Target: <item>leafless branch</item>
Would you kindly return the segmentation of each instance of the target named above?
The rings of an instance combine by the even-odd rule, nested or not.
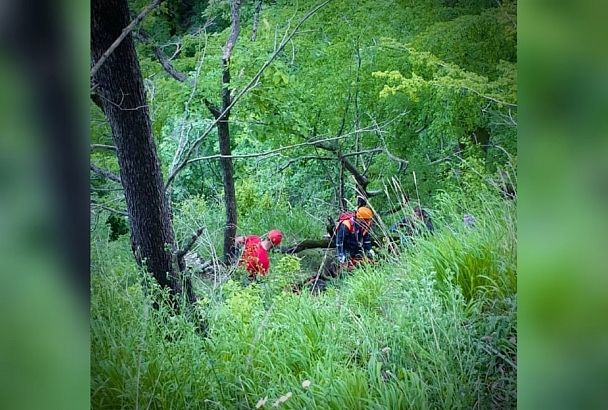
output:
[[[96,207],[115,213],[123,216],[127,216],[128,218],[128,214],[127,211],[123,210],[118,210],[101,204],[95,203],[91,203],[92,207]]]
[[[159,5],[162,0],[154,0],[144,8],[136,18],[132,20],[130,24],[125,27],[120,35],[110,46],[102,55],[98,61],[96,62],[91,70],[90,77],[93,78],[98,70],[104,63],[111,54],[120,44],[129,33],[152,11],[155,7]]]
[[[369,198],[376,196],[384,192],[384,191],[379,189],[377,190],[369,191],[368,189],[366,192],[366,196]]]
[[[346,138],[349,135],[345,134],[345,135],[338,137],[334,137],[323,139],[316,141],[310,141],[291,145],[282,147],[275,149],[257,153],[247,154],[238,154],[228,155],[216,154],[207,156],[199,157],[189,160],[188,163],[191,163],[203,160],[219,159],[223,158],[242,159],[250,158],[267,157],[274,156],[283,151],[303,146],[314,146],[319,141],[332,141],[338,139]]]
[[[97,166],[93,164],[90,164],[90,169],[94,172],[107,178],[118,183],[122,183],[120,177],[107,170]]]
[[[178,81],[183,82],[187,79],[186,74],[180,72],[172,65],[170,60],[158,45],[153,43],[148,33],[142,29],[137,30],[139,31],[133,33],[136,38],[141,41],[152,46],[155,55],[166,72],[172,77]]]
[[[338,195],[338,201],[339,208],[341,212],[345,210],[346,208],[345,192],[344,175],[344,166],[341,162],[340,165],[338,183],[338,187],[337,191]]]
[[[305,156],[290,159],[290,160],[279,168],[279,172],[282,171],[291,165],[299,161],[315,160],[332,161],[336,161],[340,159],[335,156],[330,156],[309,155]],[[380,148],[376,148],[372,149],[366,150],[344,154],[341,156],[346,157],[355,156],[370,153],[380,152],[384,151]]]
[[[290,149],[292,149],[304,146],[316,146],[320,143],[344,139],[358,132],[369,132],[373,130],[373,128],[363,128],[349,133],[343,134],[337,137],[330,137],[312,141],[308,141],[279,148],[258,153],[225,155],[217,154],[195,158],[188,161],[189,164],[197,161],[223,158],[242,159],[248,158],[267,157],[277,155],[281,152]],[[405,114],[400,114],[385,123],[387,125],[395,120]]]
[[[97,149],[100,150],[105,150],[117,152],[115,151],[117,150],[115,146],[102,144],[91,144],[90,149],[92,151]]]
[[[496,103],[512,107],[517,107],[517,104],[510,103],[500,100],[497,99],[487,95],[485,95],[474,89],[466,86],[462,86],[463,89],[470,91],[487,100],[492,101]]]
[[[211,102],[206,98],[203,99],[204,103],[215,118],[217,118],[221,115],[221,111],[220,110],[216,105]]]
[[[383,148],[374,148],[372,149],[364,150],[348,153],[340,155],[345,158],[353,156],[358,156],[360,155],[373,153],[382,152],[384,151]]]
[[[184,106],[184,113],[179,126],[179,138],[177,141],[177,148],[173,156],[169,170],[171,174],[178,163],[182,154],[187,146],[189,135],[193,125],[189,122],[187,130],[184,130],[186,121],[188,120],[190,113],[189,108],[197,89],[198,81],[207,50],[207,38],[205,35],[205,44],[202,51],[202,55],[196,66],[196,72],[193,79],[190,95]],[[208,25],[205,22],[205,27]]]
[[[287,163],[283,164],[279,169],[279,172],[281,172],[293,164],[300,161],[317,160],[336,160],[336,158],[334,157],[326,157],[314,155],[307,155],[309,156],[304,156],[290,159]]]
[[[378,124],[375,118],[368,114],[368,115],[373,123],[376,130],[378,136],[382,142],[383,150],[387,157],[395,162],[399,163],[399,170],[403,171],[409,166],[409,161],[400,158],[391,153],[388,148],[386,142],[384,138],[384,131]]]
[[[190,238],[183,248],[177,252],[177,258],[180,259],[190,251],[196,242],[199,237],[204,233],[205,229],[205,227],[200,227],[200,228],[195,231],[195,232]]]
[[[361,117],[359,109],[359,86],[360,72],[362,61],[360,50],[359,39],[357,39],[356,50],[357,65],[355,82],[356,90],[355,88],[354,104],[355,116],[354,123],[356,128],[359,128],[360,124]],[[355,150],[360,150],[360,135],[357,134],[355,144]],[[359,167],[360,163],[359,157],[355,157],[355,166]]]
[[[367,178],[359,172],[359,171],[345,156],[341,155],[338,148],[329,144],[318,142],[316,146],[327,151],[332,152],[337,155],[338,159],[342,162],[343,166],[348,170],[355,179],[356,183],[360,190],[364,191],[363,194],[366,194],[366,188],[369,182]]]

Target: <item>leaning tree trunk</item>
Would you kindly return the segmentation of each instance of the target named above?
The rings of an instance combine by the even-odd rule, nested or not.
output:
[[[222,97],[223,103],[223,110],[227,110],[225,114],[218,123],[218,131],[220,154],[227,157],[222,157],[220,161],[224,179],[224,197],[226,216],[226,222],[224,234],[224,260],[226,264],[230,264],[231,250],[234,246],[237,226],[237,215],[236,198],[233,165],[231,157],[231,153],[229,125],[229,110],[226,109],[230,103],[230,91],[228,87],[230,80],[230,73],[227,63],[224,64]]]
[[[132,38],[130,33],[110,55],[94,76],[95,91],[101,98],[103,109],[111,128],[120,168],[120,177],[124,190],[131,230],[131,242],[138,263],[144,264],[161,286],[170,288],[173,294],[181,294],[183,285],[175,255],[175,244],[167,200],[164,194],[162,176],[151,129],[148,109],[145,98],[142,78]],[[93,62],[97,61],[118,37],[129,22],[129,12],[126,0],[93,0],[92,5],[91,49]],[[190,281],[184,282],[189,300],[194,301]]]

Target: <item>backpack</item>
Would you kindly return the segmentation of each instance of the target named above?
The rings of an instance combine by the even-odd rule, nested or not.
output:
[[[356,213],[353,211],[348,211],[344,212],[339,215],[335,225],[334,232],[335,233],[336,233],[338,229],[340,224],[344,221],[351,221],[351,223],[347,225],[346,225],[349,231],[349,232],[353,233],[355,228],[354,224],[354,220]]]

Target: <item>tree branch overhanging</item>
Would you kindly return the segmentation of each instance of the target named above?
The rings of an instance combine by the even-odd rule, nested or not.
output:
[[[202,227],[198,229],[195,232],[189,239],[186,243],[183,248],[176,253],[178,259],[180,259],[184,257],[192,248],[196,242],[199,237],[204,233],[206,227]]]
[[[369,182],[368,178],[363,175],[352,163],[349,159],[344,156],[340,153],[338,148],[329,144],[324,143],[320,143],[316,145],[316,146],[327,151],[334,153],[341,162],[345,169],[347,169],[355,179],[359,193],[366,196],[370,196],[367,190],[367,186]]]
[[[155,57],[158,59],[161,65],[166,72],[177,81],[184,82],[187,78],[186,74],[179,71],[172,65],[169,57],[167,57],[158,44],[154,44],[149,34],[144,30],[140,28],[139,30],[133,33],[134,37],[142,42],[152,46]]]
[[[301,157],[293,158],[289,160],[278,168],[278,171],[281,172],[293,164],[300,161],[319,160],[335,160],[335,158],[333,157],[326,157],[315,155],[309,155]]]
[[[279,169],[279,173],[285,169],[295,163],[299,161],[317,160],[330,161],[336,161],[340,159],[338,157],[332,156],[309,155],[293,158],[289,160],[283,165]],[[382,152],[381,147],[372,149],[355,152],[344,154],[341,156],[346,157],[355,156],[365,154],[378,152]]]
[[[187,162],[191,163],[203,160],[226,158],[241,159],[261,157],[267,157],[274,156],[283,151],[304,146],[315,146],[319,143],[334,141],[344,139],[358,132],[366,132],[373,131],[373,128],[364,128],[343,134],[337,137],[330,137],[312,141],[308,141],[278,148],[258,153],[246,154],[233,154],[229,156],[220,154],[205,156],[194,158]],[[406,113],[402,113],[391,119],[386,121],[383,125],[387,125],[395,121]]]
[[[103,150],[116,152],[116,147],[112,145],[100,144],[91,144],[90,149],[91,151],[98,150]]]
[[[220,118],[222,118],[226,111],[230,110],[243,96],[255,86],[264,72],[270,65],[291,39],[298,31],[302,24],[306,21],[320,9],[330,2],[327,0],[316,6],[307,13],[299,22],[296,26],[282,41],[270,57],[262,66],[246,86],[231,100],[230,104]],[[191,162],[190,158],[203,140],[212,130],[221,119],[218,118],[205,130],[201,136],[197,138],[186,153],[181,161],[169,176],[165,184],[165,190],[175,179],[178,174]]]
[[[128,217],[128,212],[125,210],[120,210],[116,209],[97,203],[93,203],[95,202],[91,203],[92,207],[97,207],[119,215]]]

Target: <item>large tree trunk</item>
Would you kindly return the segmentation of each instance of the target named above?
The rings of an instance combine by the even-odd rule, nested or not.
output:
[[[190,301],[195,301],[189,281],[183,283],[176,258],[176,247],[156,149],[152,135],[148,109],[145,98],[141,74],[132,38],[130,33],[110,55],[94,76],[95,91],[101,98],[103,109],[111,128],[120,168],[120,179],[124,189],[131,231],[131,241],[137,261],[145,266],[162,286],[170,288],[172,294],[178,294],[185,290]],[[97,61],[129,23],[129,12],[126,0],[93,0],[92,5],[91,49],[93,62]]]

